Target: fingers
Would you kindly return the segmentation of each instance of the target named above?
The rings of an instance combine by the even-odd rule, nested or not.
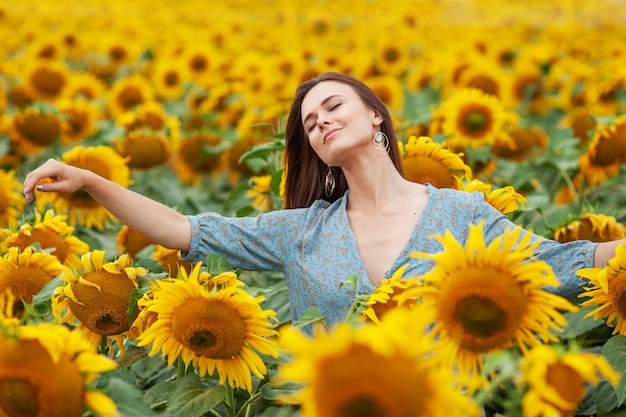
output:
[[[35,186],[38,191],[54,191],[53,183],[47,183],[47,185],[42,184],[38,184],[39,181],[46,178],[50,178],[56,180],[58,176],[56,166],[61,164],[57,161],[50,159],[48,161],[28,174],[24,181],[23,193],[28,203],[33,202],[34,196],[34,190]]]

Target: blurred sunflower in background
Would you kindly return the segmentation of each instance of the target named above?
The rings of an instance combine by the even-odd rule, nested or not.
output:
[[[42,109],[31,107],[27,107],[20,111],[10,115],[11,123],[8,128],[9,139],[11,144],[17,153],[24,156],[41,154],[45,150],[60,142],[62,134],[66,129],[67,122],[61,117],[57,110],[48,108]]]
[[[57,213],[67,215],[68,223],[73,226],[78,224],[87,228],[94,228],[100,230],[116,219],[85,191],[77,191],[73,193],[49,193],[37,192],[36,205],[39,211],[45,211],[47,207],[53,207]],[[62,161],[66,164],[91,171],[123,187],[127,187],[130,183],[130,172],[126,160],[110,147],[102,145],[86,147],[79,145],[62,154]]]
[[[552,235],[552,239],[562,243],[578,240],[589,240],[595,242],[603,242],[621,239],[626,237],[626,226],[618,221],[615,217],[600,213],[584,213],[579,218],[570,220],[568,223],[556,229]]]
[[[429,137],[425,136],[420,137],[410,136],[406,144],[398,142],[400,149],[405,178],[411,181],[419,183],[429,183],[438,188],[447,188],[458,189],[461,187],[463,178],[472,179],[472,173],[471,169],[462,159],[463,154],[456,153],[449,150],[445,147],[436,143]]]
[[[22,185],[15,176],[15,171],[6,171],[0,169],[0,227],[8,227],[13,228],[17,227],[19,215],[27,204],[22,194]]]
[[[85,254],[81,258],[82,270],[75,270],[65,273],[61,277],[65,283],[56,289],[52,297],[52,308],[55,318],[61,323],[67,323],[78,328],[84,333],[85,337],[94,347],[98,347],[103,340],[107,342],[109,355],[113,357],[125,354],[124,333],[129,330],[135,317],[128,317],[131,294],[139,285],[137,280],[149,272],[144,268],[132,266],[132,259],[127,255],[122,255],[113,261],[105,262],[105,251],[95,250]],[[117,344],[118,351],[114,350],[113,341]]]
[[[274,329],[275,313],[270,310],[263,310],[259,304],[264,297],[253,297],[238,285],[232,285],[211,289],[206,286],[210,281],[208,272],[201,270],[201,264],[197,264],[189,274],[181,268],[179,278],[167,278],[153,283],[152,289],[143,303],[138,322],[150,315],[149,325],[138,337],[138,346],[150,346],[150,357],[160,353],[171,367],[178,358],[186,365],[195,367],[200,376],[211,375],[217,370],[220,384],[228,383],[231,387],[253,391],[252,374],[262,379],[268,372],[261,355],[278,356],[274,339],[276,333]]]
[[[40,416],[57,417],[82,416],[85,412],[92,411],[103,417],[120,417],[116,405],[109,397],[93,388],[93,383],[99,374],[118,368],[115,362],[96,353],[92,345],[84,339],[80,331],[70,331],[67,327],[48,323],[38,323],[19,326],[8,331],[0,327],[0,349],[0,415],[8,417]]]

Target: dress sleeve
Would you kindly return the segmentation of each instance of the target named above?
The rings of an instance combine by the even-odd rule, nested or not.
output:
[[[539,239],[540,243],[533,254],[537,260],[541,260],[550,265],[561,285],[557,287],[545,287],[546,290],[568,298],[573,298],[582,292],[582,286],[587,284],[587,280],[576,275],[576,270],[593,267],[594,252],[598,244],[587,240],[580,240],[564,243],[558,242],[533,233],[533,243]],[[485,241],[490,242],[496,237],[501,235],[509,228],[520,227],[492,206],[486,202],[482,193],[474,193],[474,224],[484,220],[484,227]],[[523,233],[532,233],[528,230]]]
[[[225,256],[234,268],[250,271],[283,271],[284,266],[295,252],[300,242],[307,215],[307,209],[283,210],[261,214],[255,217],[228,217],[215,213],[210,212],[188,216],[192,231],[190,251],[181,254],[181,258],[195,263],[205,261],[207,255],[214,254]]]

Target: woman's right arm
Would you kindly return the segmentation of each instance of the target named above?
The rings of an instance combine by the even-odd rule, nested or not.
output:
[[[182,251],[189,251],[191,239],[191,227],[188,218],[184,215],[167,206],[121,186],[88,170],[68,165],[49,158],[49,160],[28,174],[24,181],[24,195],[29,203],[33,200],[35,186],[38,191],[68,193],[83,191],[88,193],[115,217],[130,228],[154,242],[171,249],[178,249]],[[48,178],[53,182],[39,182]]]

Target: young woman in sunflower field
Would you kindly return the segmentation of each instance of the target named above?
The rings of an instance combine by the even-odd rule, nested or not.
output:
[[[469,242],[471,235],[471,225],[480,225],[484,241],[488,244],[517,226],[504,215],[486,202],[483,194],[441,188],[409,181],[403,177],[401,160],[390,115],[380,98],[361,81],[346,75],[329,72],[301,84],[297,90],[286,125],[286,150],[285,209],[250,217],[227,217],[211,212],[194,215],[186,215],[88,171],[50,159],[27,175],[24,182],[24,193],[27,201],[33,201],[35,192],[87,192],[120,221],[150,240],[166,247],[181,250],[185,259],[194,262],[204,261],[209,254],[225,255],[235,269],[283,272],[288,286],[292,317],[296,321],[308,307],[318,307],[328,326],[344,320],[358,294],[369,293],[405,265],[403,277],[418,277],[433,268],[433,258],[410,256],[415,253],[435,254],[441,251],[441,241],[435,238],[449,232],[460,243]],[[547,262],[562,285],[548,289],[567,297],[581,293],[582,286],[575,272],[583,268],[602,267],[615,255],[615,250],[624,240],[598,243],[582,240],[562,244],[522,230],[519,240],[525,237],[536,246],[533,257]],[[351,274],[359,277],[355,287],[340,285]]]

